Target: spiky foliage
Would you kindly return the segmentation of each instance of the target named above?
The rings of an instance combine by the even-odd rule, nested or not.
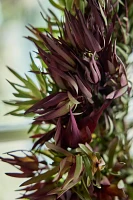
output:
[[[6,103],[19,107],[9,114],[18,115],[30,115],[34,116],[34,121],[29,132],[33,132],[34,143],[31,154],[23,151],[25,157],[19,157],[12,153],[7,154],[13,158],[1,158],[1,160],[16,166],[23,173],[8,173],[8,175],[18,177],[29,177],[31,178],[22,184],[25,194],[21,197],[33,200],[54,199],[70,200],[87,199],[114,200],[115,198],[127,200],[131,198],[130,189],[131,185],[127,181],[127,177],[132,166],[132,161],[129,154],[130,142],[127,137],[129,127],[125,122],[124,118],[127,114],[129,101],[130,85],[127,78],[126,69],[127,69],[126,60],[130,49],[123,54],[124,45],[128,44],[132,41],[129,32],[133,24],[128,22],[128,10],[131,6],[131,3],[115,1],[97,1],[93,0],[83,1],[73,0],[68,3],[68,1],[59,1],[60,4],[52,0],[50,1],[54,6],[64,12],[64,21],[60,21],[50,9],[53,19],[43,17],[47,21],[48,25],[46,29],[30,27],[27,28],[36,36],[27,38],[36,44],[38,57],[42,64],[42,69],[38,68],[32,58],[31,70],[35,75],[38,81],[38,86],[27,76],[24,78],[11,69],[10,70],[23,82],[23,86],[17,84],[11,83],[18,93],[13,95],[23,98],[29,98],[25,101],[21,100]],[[47,158],[51,160],[49,165]],[[39,159],[41,154],[42,160]]]

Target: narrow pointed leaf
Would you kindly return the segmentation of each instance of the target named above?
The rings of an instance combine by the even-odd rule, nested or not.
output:
[[[59,169],[59,166],[55,167],[53,169],[49,170],[46,172],[42,174],[38,175],[35,177],[33,177],[27,181],[21,184],[21,186],[25,186],[31,184],[40,182],[40,181],[49,179],[49,178],[57,173]]]
[[[57,152],[60,153],[64,154],[66,156],[71,156],[72,154],[68,151],[67,151],[64,149],[51,143],[46,142],[45,144],[49,149],[53,149],[52,150]]]

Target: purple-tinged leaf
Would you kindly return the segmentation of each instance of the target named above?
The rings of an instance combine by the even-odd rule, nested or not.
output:
[[[73,177],[75,169],[75,164],[73,164],[69,172],[68,171],[68,175],[64,183],[63,182],[63,186],[57,188],[52,190],[48,193],[48,195],[57,194],[58,194],[58,197],[57,198],[61,197],[65,192],[72,188],[79,182],[80,182],[82,177],[77,177],[79,178],[75,181],[73,181]]]
[[[105,42],[105,46],[106,48],[111,41],[111,37],[113,33],[114,29],[114,27],[116,19],[116,15],[115,13],[112,19],[112,22],[109,27],[106,35]]]
[[[58,198],[61,197],[62,193],[63,194],[70,189],[74,187],[77,183],[81,181],[82,177],[81,175],[80,177],[77,177],[79,178],[75,181],[70,182],[67,186],[66,184],[66,188],[65,186],[62,191],[62,187],[58,196]],[[73,200],[75,200],[74,198]]]
[[[66,64],[68,63],[64,61],[61,56],[54,52],[53,53],[51,56],[51,59],[55,60],[58,64],[62,71],[70,71],[68,70],[72,71],[76,71],[75,70],[74,68],[69,65],[71,64]]]
[[[86,142],[90,143],[92,139],[92,134],[89,127],[87,126],[86,126],[82,129],[81,130],[82,139],[83,143]]]
[[[113,172],[118,172],[122,170],[126,165],[126,163],[122,162],[116,162],[114,166],[113,167]]]
[[[95,57],[96,51],[92,56],[92,61],[93,65],[98,77],[98,81],[102,80],[101,79],[101,74],[98,66],[94,57]]]
[[[110,93],[111,94],[107,95],[106,99],[115,99],[121,96],[125,93],[127,92],[128,86],[129,85],[127,85],[123,87]]]
[[[58,42],[58,46],[54,40],[54,37],[52,40],[50,37],[43,35],[45,34],[40,33],[40,35],[46,44],[47,45],[48,43],[48,46],[64,58],[65,61],[66,59],[67,63],[68,63],[72,66],[75,66],[75,63],[69,55],[70,55],[70,52],[68,52],[66,53],[64,48],[63,50],[61,46]]]
[[[124,73],[121,75],[121,79],[120,82],[122,87],[126,86],[128,84],[126,75]]]
[[[73,148],[77,147],[79,142],[82,142],[81,134],[79,129],[78,128],[77,123],[73,114],[71,110],[70,111],[70,125],[71,123],[70,128],[70,130],[67,130],[71,132],[66,132],[67,135],[66,138],[67,136],[66,140],[68,140],[69,144],[69,146]]]
[[[35,121],[35,122],[38,121],[43,121],[41,122],[50,120],[66,115],[69,111],[70,108],[71,110],[74,106],[74,104],[72,102],[68,101],[66,101],[64,105],[57,109],[51,111],[41,116],[36,118]]]
[[[104,110],[110,105],[112,101],[110,100],[106,100],[103,105],[99,109],[94,111],[89,115],[81,119],[78,125],[79,125],[79,129],[82,131],[80,132],[84,131],[82,132],[86,131],[86,127],[87,125],[91,133],[93,133],[97,125],[99,119],[103,113]]]
[[[26,178],[34,176],[34,174],[32,173],[28,173],[24,172],[26,173],[4,173],[7,175],[12,177],[21,178]]]
[[[6,162],[14,166],[17,165],[15,166],[19,166],[21,171],[28,173],[38,170],[39,164],[37,159],[36,156],[31,156],[19,157],[14,155],[9,152],[8,154],[7,152],[8,155],[14,157],[12,158],[4,158],[0,157],[0,159],[4,162]]]
[[[67,81],[67,83],[71,85],[75,90],[78,95],[78,86],[75,80],[66,74],[62,72],[62,71],[57,68],[52,67],[51,70],[55,72],[53,73],[56,73],[66,81]]]
[[[95,70],[92,62],[90,62],[90,69],[92,73],[93,81],[94,79],[94,84],[96,84],[99,80],[97,72]]]
[[[71,167],[73,161],[73,157],[71,156],[69,156],[65,158],[60,162],[60,168],[59,172],[56,177],[55,177],[53,181],[56,181],[60,179]]]
[[[60,141],[62,136],[61,133],[62,128],[61,123],[61,119],[59,118],[56,125],[56,131],[54,139],[56,143],[56,145],[59,145],[61,141]]]
[[[70,25],[72,30],[72,34],[79,49],[84,50],[85,50],[84,36],[84,32],[82,32],[82,25],[79,19],[77,20],[74,16],[69,13],[68,12],[69,19],[69,23]]]
[[[42,108],[45,109],[49,108],[49,107],[57,105],[58,103],[67,99],[68,97],[67,93],[63,92],[60,92],[58,93],[52,98],[46,102],[42,104]]]
[[[87,78],[87,82],[88,81],[93,84],[94,84],[94,82],[91,77],[91,73],[90,75],[91,71],[86,67],[85,68],[85,74]]]
[[[56,184],[51,181],[43,181],[41,182],[35,183],[34,185],[30,185],[25,187],[22,187],[26,190],[27,194],[27,198],[31,198],[35,197],[33,198],[38,199],[40,200],[41,199],[45,199],[45,196],[47,200],[47,193],[54,188],[55,188]],[[53,198],[49,199],[51,200]],[[50,195],[49,197],[51,197]]]
[[[100,183],[102,184],[100,185],[109,186],[111,185],[109,179],[105,176],[103,176],[103,177]]]
[[[70,108],[70,117],[66,127],[62,133],[62,141],[61,145],[66,148],[67,146],[72,148],[76,148],[78,145],[78,143],[82,143],[83,142],[82,140],[82,136],[80,130],[78,128],[77,123],[73,114]]]
[[[111,75],[114,74],[115,74],[116,70],[114,65],[113,64],[113,63],[108,60],[107,61],[108,65],[108,69]]]
[[[50,72],[53,79],[58,86],[59,87],[62,89],[66,90],[67,88],[65,85],[64,81],[62,79],[58,73],[55,72],[57,71],[51,70],[49,69]]]
[[[68,10],[65,10],[65,14],[66,20],[65,26],[68,37],[71,43],[75,48],[76,46],[76,45],[71,31],[69,19],[69,15],[71,15],[66,11]]]
[[[67,177],[62,186],[62,190],[64,190],[64,188],[66,188],[69,184],[71,182],[74,180],[74,175],[76,168],[76,163],[74,163],[71,167],[68,173]],[[79,178],[78,176],[77,180]]]
[[[78,101],[77,102],[77,98],[76,100],[68,90],[67,95],[68,93],[68,98],[69,98],[72,103],[73,101],[73,104],[77,105],[81,103]]]
[[[36,110],[41,107],[44,103],[46,103],[58,94],[59,93],[54,93],[56,94],[52,94],[46,97],[35,104],[24,113],[27,114],[31,112],[35,112],[33,111]]]
[[[30,191],[36,190],[36,188],[40,187],[38,186],[43,186],[45,184],[43,183],[39,183],[35,184],[31,186],[32,185],[24,187],[16,190],[14,191],[27,191],[25,192]]]
[[[92,104],[93,104],[92,95],[91,93],[84,85],[77,75],[76,76],[77,82],[79,87],[82,92],[86,97],[88,101]]]
[[[41,146],[47,141],[48,141],[54,136],[55,132],[55,128],[53,129],[48,132],[43,134],[34,144],[32,148],[33,149],[35,149],[38,145]]]
[[[29,137],[32,138],[40,138],[45,135],[43,134],[36,134]]]
[[[113,196],[117,196],[121,198],[126,198],[127,196],[124,191],[123,189],[120,189],[116,186],[118,185],[112,184],[106,188],[106,192],[110,195]]]
[[[98,52],[101,51],[101,46],[100,45],[93,35],[89,29],[87,29],[86,23],[84,18],[80,10],[78,13],[78,16],[80,20],[85,34],[85,38],[87,47],[90,51],[94,53],[94,52]]]

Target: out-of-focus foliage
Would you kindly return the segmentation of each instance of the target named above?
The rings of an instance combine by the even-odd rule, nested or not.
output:
[[[35,28],[29,25],[28,29],[33,33],[35,37],[26,37],[36,45],[38,51],[37,56],[42,65],[41,69],[37,66],[31,56],[31,72],[35,74],[36,79],[38,83],[36,83],[29,77],[24,78],[9,67],[10,71],[24,84],[9,83],[18,91],[13,95],[20,99],[4,103],[18,107],[9,113],[13,115],[19,115],[34,116],[34,121],[29,132],[31,132],[34,143],[31,155],[24,152],[25,156],[21,158],[11,153],[7,154],[13,158],[1,158],[2,161],[9,163],[20,169],[21,174],[11,173],[7,175],[18,177],[31,177],[21,185],[26,192],[22,197],[27,199],[48,200],[62,199],[71,200],[79,199],[88,200],[104,200],[114,200],[116,196],[121,200],[128,200],[132,199],[132,194],[131,189],[133,182],[131,170],[133,166],[133,163],[129,153],[132,140],[128,138],[128,131],[133,126],[125,121],[125,117],[128,113],[128,107],[131,94],[131,84],[127,77],[127,71],[128,67],[127,58],[131,52],[133,23],[132,16],[132,1],[109,1],[81,0],[61,1],[49,0],[51,4],[63,13],[63,18],[59,19],[50,9],[48,15],[42,14],[42,16],[47,23],[47,28]],[[46,157],[51,160],[51,164],[48,163]],[[41,156],[43,160],[38,159]]]

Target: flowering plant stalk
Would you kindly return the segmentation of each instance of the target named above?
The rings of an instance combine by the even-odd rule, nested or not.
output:
[[[127,200],[132,199],[131,189],[132,181],[130,181],[131,169],[133,164],[129,153],[131,142],[128,138],[128,131],[132,124],[126,124],[125,117],[128,112],[128,106],[131,93],[131,84],[127,77],[127,69],[128,67],[127,58],[131,50],[130,46],[132,41],[130,34],[133,24],[130,18],[132,11],[132,5],[131,1],[126,2],[109,0],[75,0],[67,1],[63,0],[58,3],[53,0],[49,0],[52,5],[64,13],[64,19],[60,21],[54,12],[50,10],[48,16],[42,15],[48,26],[45,28],[36,28],[32,26],[26,27],[32,32],[35,37],[26,37],[34,43],[37,49],[37,57],[42,65],[40,69],[31,56],[31,72],[35,74],[38,84],[38,86],[28,75],[25,79],[12,69],[8,69],[22,82],[22,86],[15,83],[9,83],[18,91],[13,95],[21,99],[4,103],[17,107],[17,109],[13,110],[9,114],[21,116],[33,116],[34,120],[29,131],[32,135],[33,141],[33,147],[31,151],[21,151],[23,158],[12,152],[8,152],[9,158],[1,158],[1,160],[14,166],[20,170],[20,173],[7,173],[8,176],[29,178],[23,183],[20,191],[25,191],[20,198],[32,200],[94,200],[116,200],[114,199]]]

